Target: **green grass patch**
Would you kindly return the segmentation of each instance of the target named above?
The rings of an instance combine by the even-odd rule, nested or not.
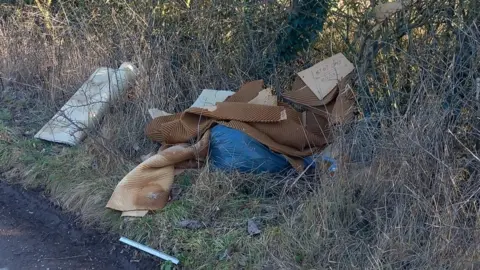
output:
[[[12,115],[11,115],[10,111],[5,108],[1,109],[0,110],[0,121],[10,121],[12,119]]]

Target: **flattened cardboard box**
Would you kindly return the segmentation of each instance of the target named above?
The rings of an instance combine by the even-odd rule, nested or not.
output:
[[[323,100],[337,85],[340,82],[351,73],[353,72],[354,68],[353,64],[341,53],[335,55],[320,62],[309,68],[298,73],[297,75],[314,94],[319,100]],[[292,89],[295,91],[298,89]]]
[[[330,138],[329,125],[342,123],[347,120],[352,116],[352,109],[354,104],[353,93],[347,83],[352,75],[354,68],[353,64],[341,53],[335,55],[320,62],[309,68],[298,73],[292,86],[292,91],[283,94],[283,98],[295,103],[301,105],[307,109],[303,117],[306,129],[317,135],[321,135],[327,138]]]

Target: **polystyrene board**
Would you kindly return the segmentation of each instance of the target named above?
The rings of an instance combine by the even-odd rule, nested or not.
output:
[[[70,145],[75,145],[82,141],[86,135],[84,129],[90,126],[104,115],[110,101],[124,91],[135,78],[135,68],[131,65],[125,62],[118,70],[104,67],[97,69],[90,77],[65,104],[52,118],[51,120],[40,129],[34,137],[40,139]]]

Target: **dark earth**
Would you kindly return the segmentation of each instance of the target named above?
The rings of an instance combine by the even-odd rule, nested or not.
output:
[[[159,269],[160,262],[149,258],[138,259],[138,253],[118,241],[119,237],[99,233],[92,230],[84,229],[77,225],[74,217],[66,214],[52,204],[38,191],[28,191],[16,186],[11,186],[0,181],[0,270],[47,269]]]

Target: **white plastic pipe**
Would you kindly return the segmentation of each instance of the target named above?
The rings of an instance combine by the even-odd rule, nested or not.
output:
[[[158,257],[167,261],[169,261],[175,264],[176,266],[179,262],[180,261],[176,258],[159,251],[139,243],[124,237],[120,237],[120,242],[124,243],[131,246],[141,250],[150,254]]]

